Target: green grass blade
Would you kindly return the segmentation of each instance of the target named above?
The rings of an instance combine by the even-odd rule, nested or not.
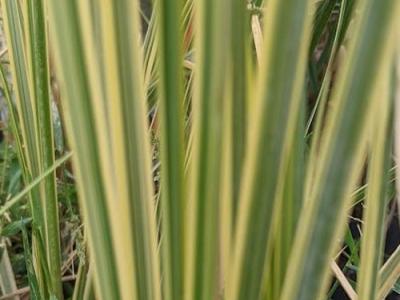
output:
[[[334,0],[335,1],[321,1],[320,3],[316,4],[318,7],[315,12],[315,18],[313,26],[313,32],[310,47],[311,52],[313,52],[319,41],[321,37],[333,11],[338,1]]]
[[[400,105],[397,104],[400,102],[400,50],[398,47],[395,55],[395,59],[394,65],[395,63],[394,71],[395,75],[394,82],[395,82],[394,87],[394,91],[395,103],[396,103],[394,111],[395,135],[398,138],[395,138],[395,154],[396,158],[395,160],[397,165],[399,165],[400,147],[400,140],[398,137],[400,134]],[[399,44],[400,38],[400,31],[396,31],[395,39]],[[396,188],[398,194],[400,190],[400,180],[396,180]],[[398,179],[400,177],[400,173],[397,168],[396,173]],[[400,207],[400,197],[398,197],[397,202],[398,207]],[[399,20],[396,25],[399,26]]]
[[[160,142],[161,148],[161,176],[162,192],[161,196],[163,237],[162,242],[163,260],[163,285],[165,299],[182,299],[184,278],[183,270],[185,261],[184,252],[184,219],[186,180],[184,174],[185,151],[184,146],[184,120],[185,122],[183,91],[183,64],[182,45],[183,37],[181,21],[181,17],[183,10],[183,0],[162,0],[158,2],[159,13],[158,34],[160,45],[159,54],[160,90],[160,97],[159,102],[160,106],[161,136]]]
[[[103,32],[102,47],[104,51],[104,69],[106,81],[106,87],[107,111],[109,115],[110,123],[112,152],[110,157],[113,164],[111,174],[118,174],[108,198],[111,223],[116,246],[119,251],[126,250],[126,256],[116,255],[120,270],[120,280],[122,297],[128,299],[134,295],[129,290],[132,286],[132,281],[136,282],[136,296],[140,299],[157,299],[161,297],[159,286],[160,277],[157,250],[156,224],[151,179],[149,136],[147,127],[145,94],[143,89],[142,56],[142,49],[138,39],[139,25],[138,1],[111,1],[100,6],[102,28]],[[121,201],[117,207],[114,201],[115,193],[121,197]],[[128,257],[133,259],[134,270],[128,264]],[[123,233],[124,228],[131,228],[130,236]]]
[[[38,175],[39,171],[37,158],[38,158],[37,140],[36,136],[37,132],[35,128],[36,124],[34,117],[34,109],[32,105],[27,71],[27,67],[22,20],[20,9],[17,1],[2,0],[2,6],[6,38],[9,45],[9,51],[12,75],[14,80],[16,99],[16,105],[18,113],[18,123],[20,124],[21,134],[25,158],[20,160],[26,162],[26,167],[24,175],[24,180],[29,182],[33,178]],[[44,228],[43,219],[43,215],[40,201],[32,201],[32,214],[37,223],[40,228]],[[39,199],[39,188],[32,192],[32,198]]]
[[[95,295],[93,278],[92,271],[92,270],[93,269],[89,268],[87,276],[86,285],[85,284],[84,294],[82,299],[85,300],[94,300],[96,299]],[[80,298],[79,300],[81,300]]]
[[[232,8],[231,50],[232,54],[231,59],[232,92],[231,96],[233,103],[232,107],[233,113],[233,124],[232,128],[234,137],[232,145],[233,156],[232,161],[233,167],[232,171],[233,205],[233,214],[236,215],[239,199],[239,193],[241,178],[243,163],[245,155],[246,137],[247,122],[249,99],[248,101],[250,86],[249,75],[250,51],[249,47],[250,43],[250,38],[248,30],[249,26],[249,13],[246,7],[246,2],[241,0],[234,0],[232,4]]]
[[[50,22],[55,27],[54,35],[56,55],[61,77],[66,85],[79,87],[72,92],[63,86],[67,101],[66,108],[69,126],[68,132],[72,142],[72,148],[77,150],[75,164],[77,168],[78,185],[85,213],[89,222],[88,238],[94,261],[94,273],[97,295],[104,299],[160,299],[160,279],[158,258],[156,254],[156,229],[150,172],[149,138],[147,130],[143,84],[144,80],[141,70],[141,48],[139,44],[138,3],[130,1],[108,1],[93,7],[87,2],[54,4],[50,1]],[[62,43],[64,36],[69,36],[75,43],[67,50]],[[77,22],[74,27],[69,26],[69,22]],[[88,154],[92,159],[86,161]],[[108,259],[109,265],[103,264]]]
[[[17,148],[18,157],[21,169],[23,174],[28,174],[26,158],[24,154],[23,144],[21,134],[20,124],[18,122],[18,115],[12,98],[10,85],[7,80],[5,70],[3,64],[0,64],[0,77],[3,94],[4,92],[4,97],[6,101],[9,115],[9,126],[15,140],[15,145]]]
[[[73,153],[67,153],[62,157],[57,160],[51,167],[46,170],[31,182],[26,185],[22,191],[21,191],[11,199],[7,201],[5,205],[0,208],[0,216],[1,216],[6,212],[14,205],[16,204],[23,199],[30,193],[32,189],[39,185],[46,177],[54,173],[55,170],[69,159],[71,158],[72,154]]]
[[[89,80],[88,70],[84,68],[86,64],[82,34],[79,27],[80,21],[76,1],[48,1],[49,13],[49,27],[54,46],[55,61],[60,79],[61,94],[65,97],[64,106],[67,132],[72,149],[76,149],[73,162],[76,167],[77,186],[84,216],[87,226],[89,249],[97,249],[92,252],[94,280],[97,293],[103,299],[120,299],[120,294],[116,266],[106,202],[106,193],[105,188],[102,184],[103,180],[99,163],[100,157],[94,119],[94,110],[90,100],[92,96]],[[65,44],[65,39],[70,42]]]
[[[378,278],[379,286],[378,299],[384,299],[390,292],[392,288],[400,276],[400,245],[395,251],[382,267],[379,272],[379,280]]]
[[[377,72],[382,66],[382,61],[385,55],[390,55],[390,43],[386,36],[390,31],[398,4],[391,1],[365,1],[360,6],[358,22],[347,62],[341,74],[333,100],[335,105],[331,112],[328,126],[322,144],[318,167],[316,171],[314,187],[308,195],[309,199],[303,209],[294,246],[296,251],[291,259],[282,299],[321,299],[328,282],[328,264],[337,246],[337,241],[344,227],[350,193],[354,186],[362,165],[367,121],[374,101],[379,101],[370,95],[373,90]]]
[[[234,242],[233,264],[231,278],[228,284],[228,299],[257,299],[266,295],[260,295],[263,289],[268,242],[271,238],[270,234],[275,203],[283,199],[276,194],[282,191],[282,180],[289,163],[289,156],[298,123],[301,104],[308,44],[308,38],[311,26],[310,9],[308,1],[269,1],[265,16],[264,45],[257,88],[256,101],[251,107],[250,114],[254,116],[254,121],[249,124],[246,157],[241,188],[237,229]]]
[[[312,110],[310,117],[307,122],[305,131],[307,136],[309,132],[315,116],[319,107],[325,107],[324,103],[325,103],[327,97],[324,96],[329,88],[330,78],[331,80],[332,66],[335,58],[338,52],[340,46],[339,41],[340,34],[343,29],[343,21],[346,11],[347,4],[347,0],[343,0],[341,4],[340,9],[336,30],[333,39],[331,50],[326,69],[321,85],[316,102]],[[316,137],[314,134],[314,140],[320,140]],[[323,3],[329,3],[328,1]],[[320,115],[324,114],[321,112]],[[324,111],[322,109],[319,111]],[[318,126],[315,127],[318,128]]]
[[[87,284],[89,276],[88,275],[88,264],[90,264],[86,261],[80,263],[77,275],[76,282],[74,287],[74,291],[73,295],[72,300],[79,300],[83,299],[84,295],[85,288]]]
[[[265,272],[266,272],[263,289],[263,294],[266,294],[268,299],[278,299],[280,295],[290,256],[293,249],[293,244],[300,212],[303,202],[303,194],[305,179],[305,165],[304,161],[305,151],[304,128],[304,114],[305,108],[302,104],[298,118],[294,137],[288,155],[289,159],[280,185],[283,190],[279,191],[277,195],[280,199],[274,211],[274,222],[271,235],[270,246],[272,249],[267,260]]]
[[[14,273],[8,252],[6,242],[5,244],[5,239],[2,238],[0,244],[0,287],[3,295],[12,294],[17,291],[17,286]],[[11,300],[19,300],[18,296],[8,298]]]
[[[19,127],[22,133],[14,132],[18,144],[22,142],[24,152],[20,151],[20,160],[22,164],[24,181],[29,182],[54,164],[54,146],[52,128],[51,104],[49,84],[45,13],[42,1],[19,2],[6,0],[1,3],[4,11],[6,35],[10,48],[11,69],[15,83],[15,88]],[[45,240],[46,245],[46,255],[42,256],[47,261],[52,274],[51,279],[52,283],[48,285],[52,293],[56,294],[58,298],[62,299],[60,266],[61,260],[59,235],[58,208],[55,180],[55,174],[50,174],[39,185],[30,191],[32,215]],[[34,245],[35,268],[42,288],[44,285],[41,267],[43,262],[36,261],[38,248]],[[34,238],[32,243],[38,242]],[[12,107],[11,100],[8,106]]]
[[[361,261],[359,271],[358,286],[358,298],[374,300],[378,298],[378,271],[382,261],[383,251],[383,240],[384,234],[386,205],[387,201],[386,190],[386,182],[388,182],[388,170],[390,165],[391,139],[386,137],[391,134],[390,118],[389,113],[391,106],[391,97],[389,92],[391,67],[392,60],[389,57],[386,62],[387,67],[383,68],[379,83],[380,86],[376,89],[376,97],[380,99],[376,104],[375,114],[372,119],[373,123],[371,130],[371,147],[369,164],[367,196],[365,201],[363,233],[361,247]]]
[[[220,249],[218,228],[221,205],[220,200],[222,181],[221,175],[222,143],[225,113],[224,100],[228,78],[228,67],[229,57],[226,53],[225,48],[230,42],[230,30],[231,18],[230,1],[224,0],[218,1],[207,0],[194,2],[195,20],[195,49],[196,47],[192,109],[193,126],[192,130],[193,142],[188,170],[189,184],[188,192],[187,217],[186,247],[187,259],[185,273],[185,299],[214,299],[219,292],[217,275],[219,263],[218,258]]]
[[[27,42],[28,54],[31,73],[29,75],[32,88],[31,94],[33,103],[35,103],[35,114],[37,125],[37,143],[39,147],[39,172],[43,172],[54,164],[55,156],[51,102],[49,80],[48,51],[47,46],[47,34],[45,10],[44,4],[42,0],[27,1],[27,18],[26,22],[28,29],[26,32],[28,37]],[[44,218],[44,235],[46,246],[46,250],[52,290],[55,295],[58,299],[62,299],[61,274],[61,259],[59,229],[58,204],[55,177],[55,173],[48,176],[43,180],[41,190],[42,207]]]
[[[27,273],[29,281],[30,289],[30,296],[32,300],[36,300],[43,299],[39,286],[38,280],[35,273],[33,262],[33,256],[30,249],[30,242],[29,244],[28,234],[25,227],[23,225],[21,229],[22,230],[23,244],[24,248],[25,266],[26,264]]]

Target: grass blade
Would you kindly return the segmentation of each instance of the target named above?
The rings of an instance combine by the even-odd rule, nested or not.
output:
[[[385,225],[384,218],[386,210],[387,197],[386,192],[387,188],[385,183],[388,182],[391,148],[391,139],[386,137],[391,135],[391,128],[389,112],[392,105],[391,96],[389,92],[390,85],[391,63],[392,61],[389,56],[386,62],[386,67],[382,68],[383,74],[380,75],[379,87],[377,88],[375,97],[380,99],[376,103],[375,113],[373,119],[373,124],[370,143],[371,145],[367,194],[364,211],[364,228],[361,247],[361,259],[358,283],[358,298],[371,300],[378,299],[378,271],[382,262],[384,229]]]
[[[10,259],[4,239],[3,238],[0,244],[0,284],[1,290],[3,295],[11,294],[15,292],[17,289],[16,281],[15,280],[15,276],[11,263]],[[17,296],[13,296],[15,297],[10,297],[10,300],[19,300],[21,299]]]
[[[54,164],[54,165],[47,169],[44,173],[40,175],[36,178],[30,183],[25,186],[23,190],[13,197],[12,199],[8,200],[4,206],[0,208],[0,217],[14,205],[20,201],[30,193],[32,189],[39,185],[43,180],[45,178],[50,175],[54,173],[55,170],[69,159],[72,155],[72,153],[67,153],[62,157],[57,160]]]
[[[161,132],[161,176],[162,192],[161,197],[163,238],[162,243],[164,284],[163,284],[165,299],[182,300],[184,279],[183,272],[185,262],[184,249],[184,218],[186,183],[184,176],[185,151],[184,146],[184,120],[185,122],[183,91],[183,64],[182,45],[183,37],[181,19],[183,11],[183,0],[163,0],[158,2],[159,14],[158,35],[160,42],[159,57],[160,87],[160,97],[159,102],[160,106]]]
[[[232,91],[231,96],[233,103],[232,107],[233,113],[232,119],[233,123],[232,127],[234,139],[232,146],[232,161],[233,167],[232,171],[233,203],[233,215],[236,216],[239,199],[239,192],[243,163],[245,155],[247,120],[249,101],[248,99],[250,87],[249,74],[250,50],[248,46],[250,42],[250,37],[248,32],[249,22],[249,13],[246,7],[245,1],[238,0],[234,0],[232,4],[231,31],[231,49],[232,55],[231,59]]]
[[[88,2],[53,3],[49,2],[51,21],[54,27],[54,35],[57,61],[63,81],[69,86],[73,85],[78,88],[72,92],[61,86],[66,96],[66,107],[69,126],[67,132],[71,140],[72,149],[76,149],[76,167],[79,190],[87,220],[89,221],[88,232],[89,245],[93,250],[95,287],[98,296],[104,299],[160,299],[160,285],[159,264],[156,252],[156,229],[150,172],[149,138],[147,130],[141,59],[141,48],[139,44],[139,16],[138,3],[130,1],[107,1],[95,6]],[[63,39],[66,35],[74,41],[72,48],[65,49]],[[68,24],[73,20],[77,24],[72,27]],[[100,27],[94,27],[96,20]],[[90,152],[91,160],[86,160]],[[106,259],[109,263],[103,264]]]
[[[50,92],[47,39],[47,33],[45,11],[43,0],[33,0],[26,3],[28,20],[26,20],[27,28],[26,33],[28,37],[27,41],[27,45],[30,69],[31,70],[30,77],[32,102],[35,103],[35,110],[34,114],[37,122],[37,141],[39,153],[39,172],[43,172],[54,164],[55,156]],[[59,226],[58,207],[55,176],[55,172],[44,178],[41,188],[42,207],[44,219],[44,234],[46,246],[46,250],[52,290],[55,295],[58,299],[62,299],[61,276],[61,254],[60,249]]]
[[[54,145],[52,123],[51,103],[49,87],[47,41],[45,15],[45,9],[41,0],[25,2],[3,0],[2,5],[4,11],[6,34],[10,48],[11,68],[15,82],[17,107],[23,147],[24,151],[20,151],[20,160],[23,164],[24,178],[25,183],[30,182],[54,164]],[[59,234],[58,207],[55,180],[55,174],[49,174],[38,186],[31,190],[31,205],[33,219],[41,232],[40,236],[44,237],[46,245],[46,255],[43,256],[51,271],[51,281],[48,292],[62,300],[61,281],[61,260]],[[34,247],[35,267],[38,274],[40,286],[44,286],[41,267],[43,262],[36,261],[37,241],[33,239]],[[20,133],[15,132],[19,144]],[[13,111],[11,100],[8,104]]]
[[[219,263],[218,258],[220,251],[218,227],[221,206],[220,200],[222,180],[221,175],[222,143],[225,114],[226,110],[224,109],[226,88],[229,83],[227,76],[229,57],[225,51],[225,47],[230,41],[230,26],[231,14],[230,1],[224,0],[218,1],[207,0],[194,2],[196,30],[194,34],[196,49],[192,109],[193,125],[192,129],[193,143],[191,151],[191,162],[188,168],[189,186],[188,190],[187,219],[188,228],[186,234],[187,259],[185,273],[185,299],[214,299],[218,291],[218,279],[217,275]]]
[[[9,51],[12,75],[14,79],[16,99],[16,105],[19,117],[18,122],[20,126],[22,141],[24,152],[24,159],[19,160],[27,163],[24,169],[24,181],[31,181],[38,173],[38,163],[37,159],[38,155],[37,142],[36,135],[37,131],[35,130],[36,122],[35,122],[28,81],[27,67],[22,20],[19,6],[17,1],[2,0],[2,6],[6,38],[11,51]],[[40,228],[44,228],[43,219],[43,215],[40,201],[32,201],[32,215]],[[39,189],[32,190],[32,198],[39,199]]]
[[[77,187],[81,202],[84,217],[87,223],[89,249],[97,249],[92,252],[94,276],[97,294],[104,299],[120,299],[120,294],[117,275],[115,259],[106,204],[105,188],[102,184],[101,166],[99,165],[100,157],[93,113],[93,109],[90,100],[92,96],[90,85],[88,70],[82,68],[86,63],[82,33],[79,26],[80,22],[76,1],[48,1],[49,13],[49,20],[52,25],[49,29],[54,42],[54,50],[56,66],[59,71],[61,93],[65,98],[64,107],[68,138],[72,148],[77,150],[72,163],[76,166]],[[64,43],[65,39],[70,40],[68,44]],[[73,89],[65,87],[73,85]]]
[[[384,299],[389,293],[396,282],[400,276],[400,246],[399,246],[379,271],[379,278],[378,280],[379,284],[379,288],[378,299]]]
[[[370,96],[376,78],[377,70],[382,67],[382,61],[385,55],[390,55],[391,45],[385,37],[387,33],[391,31],[397,4],[391,1],[366,1],[361,4],[358,22],[346,66],[342,71],[333,100],[335,105],[331,113],[328,126],[321,147],[320,162],[316,172],[314,187],[308,195],[309,199],[303,209],[294,246],[296,251],[291,259],[288,275],[286,279],[282,299],[321,299],[328,282],[328,262],[333,256],[333,252],[337,245],[337,240],[342,231],[345,221],[350,192],[354,186],[363,161],[363,145],[365,145],[366,123],[375,98]],[[357,82],[352,80],[357,75]]]
[[[40,291],[39,286],[38,280],[35,274],[33,263],[33,257],[30,248],[30,244],[28,239],[28,235],[25,227],[20,228],[22,231],[24,250],[25,263],[26,265],[28,276],[30,287],[30,295],[32,300],[36,300],[43,299]]]
[[[273,217],[272,212],[275,206],[275,197],[277,197],[279,181],[285,174],[279,170],[286,170],[289,159],[290,146],[293,142],[296,125],[298,124],[305,70],[304,60],[307,56],[308,38],[310,27],[309,5],[308,1],[269,1],[265,17],[264,46],[257,89],[256,102],[252,105],[250,113],[255,116],[255,121],[249,124],[246,157],[241,186],[237,230],[235,234],[234,247],[232,277],[228,285],[228,299],[259,299],[264,281],[267,249]],[[273,77],[268,70],[276,70]],[[270,142],[273,137],[275,142]]]

